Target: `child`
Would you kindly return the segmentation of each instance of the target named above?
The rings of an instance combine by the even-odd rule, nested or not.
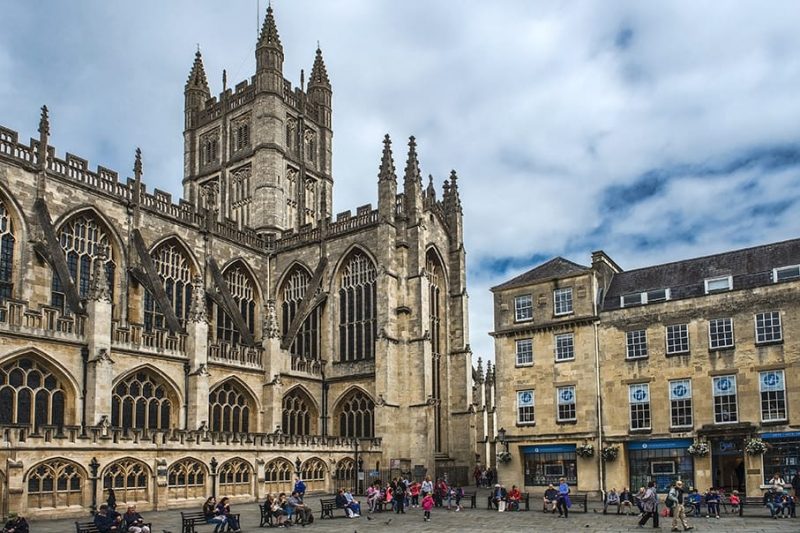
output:
[[[701,515],[702,496],[697,490],[693,488],[690,493],[689,500],[692,505],[693,515],[696,517],[700,517]]]
[[[421,504],[424,511],[424,521],[426,522],[430,521],[431,514],[431,510],[434,506],[434,500],[431,493],[426,493],[422,500]]]
[[[421,488],[421,484],[415,481],[412,484],[410,488],[411,504],[412,507],[417,508],[419,507],[419,496]]]
[[[730,504],[732,513],[739,513],[739,508],[741,501],[739,495],[738,490],[734,490],[729,499]]]
[[[460,503],[463,497],[464,493],[463,489],[459,484],[454,490],[454,494],[456,506],[456,512],[458,512],[462,510]]]

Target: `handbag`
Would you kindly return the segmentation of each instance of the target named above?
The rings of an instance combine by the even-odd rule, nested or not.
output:
[[[498,511],[500,512],[504,512],[506,508],[506,502],[502,500],[501,499],[498,503]]]

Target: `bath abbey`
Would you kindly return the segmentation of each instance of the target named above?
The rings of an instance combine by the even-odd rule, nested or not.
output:
[[[402,148],[403,168],[396,170],[389,135],[376,148],[378,203],[332,215],[332,87],[319,46],[308,78],[295,87],[283,75],[284,52],[272,9],[268,9],[256,46],[255,75],[212,97],[200,52],[196,53],[185,87],[183,198],[176,203],[168,193],[145,186],[146,158],[132,150],[130,178],[71,154],[60,155],[51,143],[49,110],[43,106],[37,136],[25,144],[15,130],[0,127],[0,497],[3,513],[58,517],[85,515],[113,487],[118,502],[136,503],[141,511],[198,506],[211,494],[222,494],[243,502],[290,489],[297,474],[313,492],[366,483],[374,476],[465,472],[474,463],[477,437],[473,384],[485,382],[471,364],[462,213],[457,175],[453,170],[440,191],[422,180],[414,137]]]

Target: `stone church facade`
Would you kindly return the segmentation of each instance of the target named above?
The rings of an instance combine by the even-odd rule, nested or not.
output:
[[[167,192],[146,190],[141,154],[137,150],[132,177],[122,181],[117,173],[70,154],[60,159],[50,144],[48,111],[43,107],[38,139],[20,144],[17,132],[0,127],[0,425],[3,441],[0,476],[2,510],[55,517],[82,514],[99,501],[105,488],[114,488],[118,502],[136,502],[141,510],[196,506],[212,492],[244,502],[289,489],[298,471],[312,490],[331,490],[338,482],[355,485],[359,468],[369,476],[389,470],[435,473],[473,463],[476,439],[468,323],[462,212],[455,171],[445,182],[441,200],[431,182],[423,188],[414,138],[410,138],[402,180],[398,180],[389,136],[384,141],[378,180],[378,207],[367,205],[332,216],[332,89],[319,48],[307,83],[295,88],[283,76],[283,50],[272,9],[267,12],[256,49],[256,75],[212,98],[199,51],[185,88],[184,198],[175,204]]]

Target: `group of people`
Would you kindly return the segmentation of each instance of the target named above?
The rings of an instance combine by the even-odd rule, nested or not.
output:
[[[100,533],[150,533],[150,528],[144,522],[142,515],[136,511],[136,505],[129,505],[125,513],[121,514],[106,503],[100,505],[98,511],[95,515],[93,520],[94,524]]]
[[[545,491],[543,499],[543,507],[545,512],[550,512],[554,513],[558,511],[560,517],[568,518],[569,509],[572,505],[569,495],[571,491],[566,479],[562,477],[559,480],[559,485],[557,488],[551,483]]]
[[[9,514],[8,519],[4,525],[1,533],[29,533],[29,526],[25,518],[13,512]]]
[[[476,465],[473,474],[473,479],[474,477],[476,487],[492,487],[493,482],[497,479],[496,469],[489,467],[482,468],[480,465]]]
[[[508,492],[502,484],[495,484],[491,498],[491,503],[499,512],[508,511],[519,511],[522,498],[522,495],[516,485],[512,485],[512,489]]]
[[[437,479],[435,484],[428,475],[422,482],[408,480],[406,476],[393,479],[385,485],[380,481],[374,481],[366,490],[366,500],[370,514],[382,507],[388,507],[392,511],[398,514],[405,514],[406,509],[422,507],[424,521],[430,521],[432,508],[437,507],[446,508],[457,512],[462,510],[461,503],[464,493],[462,486],[450,486],[445,478]],[[348,499],[348,491],[340,491],[337,500],[337,507],[343,507],[350,517],[360,516],[360,503],[356,501],[351,503]]]
[[[203,505],[203,513],[207,523],[215,525],[214,533],[219,533],[226,530],[226,526],[229,530],[231,529],[235,532],[241,531],[237,516],[231,513],[230,501],[228,497],[224,497],[217,502],[215,496],[210,496]]]

